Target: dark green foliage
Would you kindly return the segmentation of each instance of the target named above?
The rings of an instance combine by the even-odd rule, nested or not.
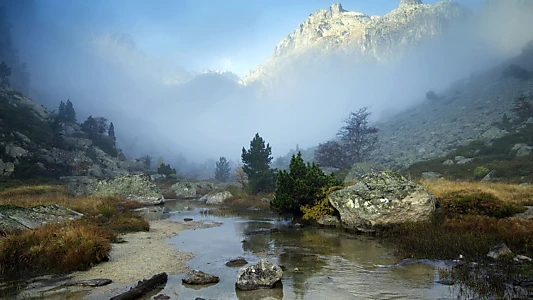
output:
[[[271,152],[271,148],[269,144],[265,145],[265,141],[256,133],[255,137],[250,143],[250,149],[247,150],[243,147],[241,156],[243,164],[243,170],[248,177],[249,182],[248,186],[250,194],[257,194],[265,191],[266,193],[274,191],[275,187],[275,173],[270,167],[270,163],[272,159]]]
[[[111,137],[103,134],[108,130],[107,119],[103,117],[98,117],[94,118],[90,115],[87,120],[83,123],[81,125],[82,130],[86,133],[88,137],[93,143],[96,146],[102,150],[106,153],[114,157],[118,157],[118,152],[115,146],[115,140]]]
[[[11,70],[3,60],[0,64],[0,85],[9,85],[9,80],[8,78],[11,74]]]
[[[108,136],[115,142],[116,142],[116,138],[115,134],[114,125],[112,121],[109,126],[108,132]]]
[[[215,180],[216,179],[222,182],[226,182],[229,178],[231,169],[229,163],[225,157],[220,157],[218,162],[216,162],[215,176]]]
[[[62,101],[60,102],[58,111],[56,119],[61,122],[68,122],[75,123],[76,121],[76,113],[70,100],[67,100],[66,104]]]
[[[510,64],[507,68],[503,70],[502,75],[505,77],[511,77],[516,79],[527,80],[528,80],[533,77],[533,74],[527,70],[515,64]]]
[[[338,141],[333,140],[320,144],[315,152],[316,161],[323,167],[332,167],[342,169],[350,169],[354,163],[365,161],[370,153],[374,150],[377,142],[377,137],[378,129],[370,125],[369,117],[371,114],[366,106],[355,112],[351,112],[348,118],[344,121],[345,125],[338,131],[337,135],[340,140]]]
[[[0,133],[6,134],[5,135],[4,141],[16,140],[12,135],[16,130],[29,138],[40,147],[47,148],[52,146],[54,135],[50,126],[47,122],[38,117],[31,109],[31,108],[24,105],[18,105],[16,106],[10,103],[9,100],[2,95],[0,95]]]
[[[170,167],[170,164],[165,164],[163,163],[159,165],[157,172],[160,174],[164,175],[168,175],[177,174],[177,172],[175,169]]]
[[[72,170],[69,166],[55,163],[32,156],[28,156],[30,157],[18,158],[19,164],[16,165],[13,175],[14,179],[40,179],[44,180],[48,179],[58,179],[62,176],[67,176],[72,174]]]
[[[533,103],[524,96],[519,96],[513,103],[513,111],[519,119],[524,120],[528,119],[529,117],[533,117]]]
[[[524,212],[527,209],[523,206],[503,201],[491,193],[473,190],[463,191],[457,191],[449,192],[439,197],[438,204],[442,214],[448,217],[456,217],[460,215],[481,215],[498,218],[504,218],[512,216],[515,214]]]
[[[327,189],[333,186],[339,185],[343,182],[332,175],[326,175],[316,163],[305,163],[299,151],[298,154],[292,156],[289,168],[289,172],[282,170],[278,171],[277,176],[277,186],[274,199],[270,203],[271,209],[280,212],[288,212],[298,214],[302,213],[300,207],[306,205],[312,205],[325,198]]]

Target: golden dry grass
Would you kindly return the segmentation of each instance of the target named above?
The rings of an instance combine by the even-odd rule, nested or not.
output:
[[[489,182],[454,181],[444,180],[422,180],[418,183],[428,188],[430,192],[438,198],[444,195],[454,191],[468,190],[473,191],[480,191],[492,194],[501,200],[506,202],[510,202],[524,205],[533,204],[533,185],[524,186],[520,186],[516,184]]]
[[[142,207],[141,203],[130,201],[115,197],[71,197],[64,188],[59,186],[26,186],[0,191],[0,205],[13,205],[23,207],[30,207],[41,205],[57,204],[85,214],[81,219],[63,224],[51,224],[35,229],[16,234],[8,234],[0,238],[0,274],[6,274],[25,271],[48,272],[82,270],[107,259],[111,248],[110,244],[116,237],[120,233],[149,230],[149,225],[147,221],[131,212],[132,209]]]

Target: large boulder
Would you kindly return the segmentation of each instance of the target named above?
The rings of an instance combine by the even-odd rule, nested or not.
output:
[[[170,187],[170,190],[173,191],[178,199],[187,199],[196,198],[196,187],[194,184],[187,182],[177,182]]]
[[[435,211],[436,199],[426,188],[408,180],[399,174],[389,171],[383,172],[367,174],[355,185],[331,193],[329,196],[330,203],[339,211],[343,227],[355,229],[362,231],[373,231],[377,227],[384,227],[407,222],[424,221],[429,220],[431,216]]]
[[[347,175],[344,180],[345,183],[349,183],[360,180],[363,176],[367,174],[372,173],[383,171],[388,171],[386,170],[388,169],[383,166],[377,164],[369,163],[355,163],[352,167]]]
[[[124,197],[130,200],[134,200],[142,203],[146,205],[156,205],[164,203],[164,197],[151,179],[149,175],[127,175],[111,179],[100,181],[98,183],[93,194],[95,196],[115,196]]]
[[[48,223],[60,223],[80,218],[83,215],[77,212],[58,205],[44,205],[26,208],[10,205],[0,205],[0,232],[6,233],[9,232],[16,232],[30,229],[34,229]]]
[[[87,176],[65,176],[60,178],[60,180],[66,188],[72,195],[77,196],[87,196],[92,195],[95,191],[99,181],[95,178]]]
[[[201,198],[205,198],[206,202],[206,204],[221,204],[225,202],[225,201],[234,196],[228,191],[224,191],[220,192],[209,194]]]
[[[261,259],[257,264],[245,268],[241,268],[238,273],[236,281],[236,288],[242,290],[254,290],[268,288],[274,288],[281,280],[283,272],[280,266],[276,265],[265,259]]]

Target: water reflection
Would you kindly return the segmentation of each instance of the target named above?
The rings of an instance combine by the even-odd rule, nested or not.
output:
[[[180,250],[196,253],[196,257],[189,262],[190,267],[221,277],[221,281],[216,285],[194,290],[184,287],[180,284],[166,284],[178,294],[180,299],[193,299],[197,297],[216,299],[259,299],[270,297],[277,299],[389,299],[397,298],[422,299],[433,299],[455,295],[449,287],[436,284],[438,262],[419,262],[401,265],[395,265],[400,261],[393,255],[393,251],[372,238],[345,233],[341,230],[309,227],[301,228],[289,228],[289,220],[266,212],[248,211],[235,216],[227,211],[197,207],[189,209],[198,203],[190,203],[173,204],[184,209],[178,212],[174,211],[169,214],[171,219],[181,221],[185,217],[224,223],[219,227],[182,232],[171,240]],[[286,267],[283,278],[283,288],[256,292],[235,291],[235,279],[239,268],[229,268],[224,265],[226,261],[237,256],[243,256],[252,264],[264,257]],[[248,235],[244,234],[254,230],[278,228],[280,232],[274,233]]]

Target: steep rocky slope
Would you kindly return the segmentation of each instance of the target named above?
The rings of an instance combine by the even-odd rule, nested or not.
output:
[[[398,56],[410,48],[441,34],[448,28],[466,16],[467,12],[463,7],[453,2],[447,1],[440,2],[434,5],[423,4],[418,0],[402,0],[399,7],[384,16],[369,16],[362,13],[344,10],[340,3],[333,4],[328,10],[321,9],[312,14],[292,33],[276,45],[275,49],[266,62],[255,69],[241,81],[246,85],[256,83],[268,85],[272,81],[279,76],[283,68],[297,60],[305,59],[309,64],[324,59],[324,55],[348,55],[352,61],[357,60],[366,61],[370,60],[379,61],[385,61]]]
[[[512,64],[516,64],[525,70],[533,71],[533,44],[529,44],[521,55],[483,73],[458,81],[447,90],[439,94],[440,100],[428,100],[385,121],[378,124],[380,138],[378,147],[372,160],[395,168],[403,168],[419,161],[431,159],[442,156],[461,145],[465,145],[474,140],[482,140],[488,142],[508,133],[504,130],[493,125],[502,121],[504,114],[511,119],[516,116],[512,111],[514,101],[521,96],[533,100],[533,78],[526,79],[503,75],[505,70]]]
[[[79,124],[68,122],[54,122],[55,114],[51,113],[37,103],[18,92],[4,86],[0,91],[0,177],[11,177],[23,179],[39,177],[57,178],[70,175],[85,175],[100,178],[112,177],[145,171],[144,164],[135,160],[129,160],[114,146],[106,152],[93,141],[87,133],[82,130]]]

